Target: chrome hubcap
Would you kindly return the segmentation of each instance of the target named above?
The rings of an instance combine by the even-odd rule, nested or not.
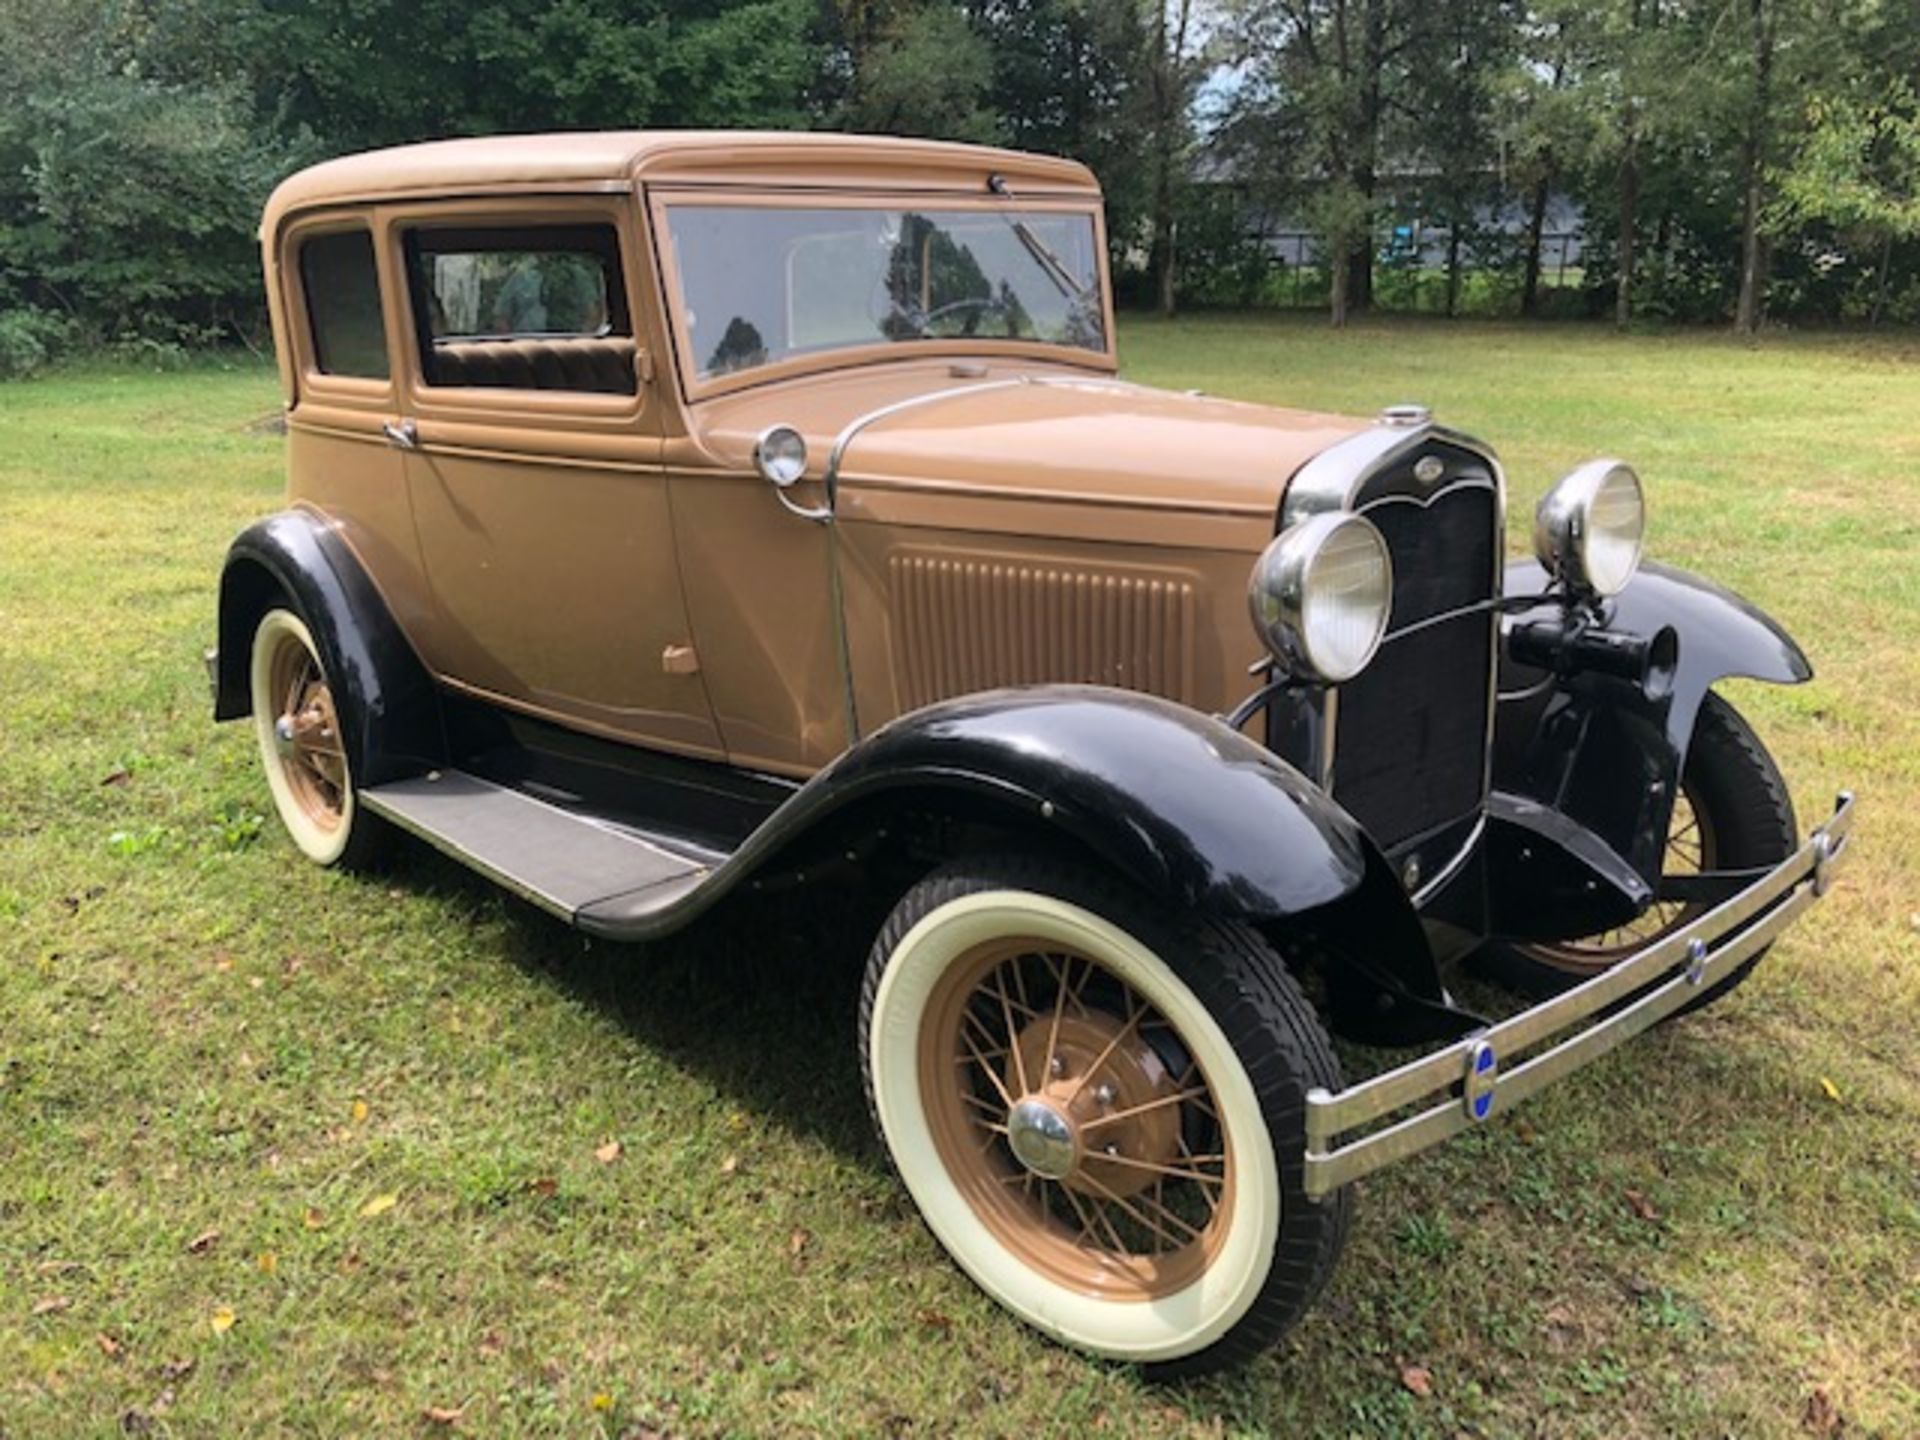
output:
[[[297,732],[295,718],[289,714],[282,714],[274,722],[273,733],[277,749],[282,756],[289,756],[294,752]]]
[[[1046,1179],[1060,1180],[1074,1170],[1077,1147],[1073,1127],[1061,1113],[1043,1100],[1030,1097],[1017,1102],[1010,1113],[1008,1124],[1008,1143],[1016,1159],[1029,1171]]]

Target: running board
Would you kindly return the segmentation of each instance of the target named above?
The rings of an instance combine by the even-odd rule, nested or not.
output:
[[[370,812],[423,839],[439,850],[570,923],[577,923],[583,911],[634,921],[667,908],[696,890],[714,867],[710,856],[693,857],[616,825],[554,805],[519,791],[456,770],[443,770],[361,791],[355,798]]]

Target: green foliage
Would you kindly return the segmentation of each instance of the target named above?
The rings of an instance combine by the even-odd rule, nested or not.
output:
[[[1841,0],[1816,10],[1779,0],[864,0],[226,0],[0,0],[0,375],[28,374],[81,347],[110,346],[155,365],[265,327],[254,230],[265,195],[293,169],[333,154],[448,135],[647,126],[853,129],[1005,144],[1083,159],[1102,180],[1118,292],[1136,303],[1250,306],[1318,302],[1425,309],[1550,308],[1536,227],[1550,196],[1583,212],[1585,302],[1594,313],[1614,309],[1624,234],[1632,242],[1627,307],[1640,318],[1709,322],[1729,315],[1741,284],[1745,217],[1758,208],[1773,313],[1797,318],[1910,317],[1919,307],[1920,10],[1875,0]],[[1323,260],[1314,285],[1270,256],[1262,236],[1282,225],[1316,231]],[[1383,237],[1404,224],[1438,238],[1445,262],[1393,253]]]

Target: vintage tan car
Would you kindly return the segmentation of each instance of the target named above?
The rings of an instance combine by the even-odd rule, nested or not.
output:
[[[223,571],[212,673],[219,719],[252,716],[273,801],[298,848],[320,864],[366,865],[395,831],[410,831],[592,935],[638,941],[682,927],[748,881],[867,887],[898,903],[871,947],[857,1046],[882,1139],[939,1243],[1006,1308],[1065,1344],[1173,1372],[1210,1368],[1266,1346],[1307,1308],[1337,1262],[1356,1179],[1483,1121],[1652,1024],[1726,990],[1824,889],[1849,828],[1849,799],[1803,842],[1776,766],[1714,682],[1807,680],[1810,666],[1777,624],[1706,580],[1642,561],[1643,492],[1627,464],[1600,459],[1569,474],[1539,507],[1535,560],[1504,555],[1502,472],[1491,450],[1404,405],[1364,420],[1156,391],[1120,379],[1100,191],[1080,164],[992,149],[822,134],[604,133],[443,142],[340,159],[289,178],[269,201],[261,237],[289,431],[288,507],[239,536]],[[1448,980],[1469,959],[1525,992],[1503,1019],[1462,1007]],[[1397,1069],[1345,1081],[1329,1034],[1423,1050]]]

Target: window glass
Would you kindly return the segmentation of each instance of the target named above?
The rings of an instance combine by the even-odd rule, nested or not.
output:
[[[1034,341],[1099,351],[1106,350],[1101,266],[1093,215],[1001,207],[961,210],[908,210],[878,202],[872,206],[820,208],[675,204],[668,207],[668,226],[679,278],[682,319],[698,374],[704,379],[816,352],[849,346],[959,339]]]
[[[494,228],[418,229],[407,236],[408,269],[428,384],[634,393],[634,338],[621,283],[617,234],[611,225]]]
[[[376,379],[388,379],[389,365],[371,234],[363,229],[315,236],[303,242],[299,251],[302,286],[307,300],[316,364],[322,373]]]

